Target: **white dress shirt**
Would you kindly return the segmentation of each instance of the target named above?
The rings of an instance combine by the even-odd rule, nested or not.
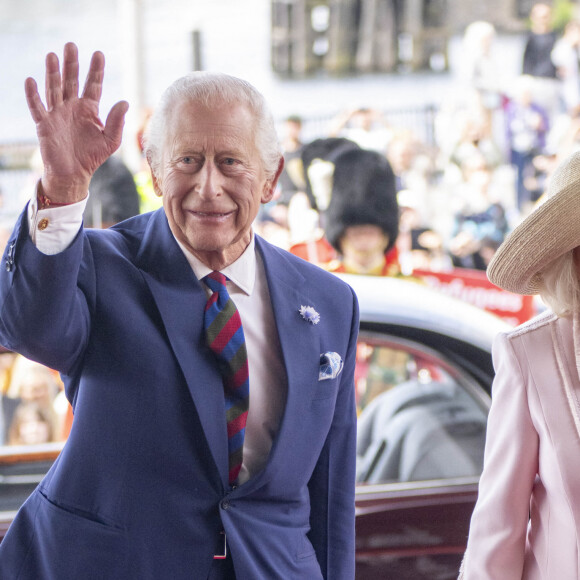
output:
[[[243,483],[260,471],[265,465],[274,440],[279,430],[287,395],[287,377],[263,263],[255,248],[253,233],[251,242],[239,259],[221,271],[229,280],[227,284],[228,291],[240,313],[247,346],[250,384],[250,403],[245,434],[243,462],[238,483]],[[66,206],[39,210],[35,193],[29,205],[28,214],[30,235],[37,248],[44,254],[51,255],[61,252],[72,243],[82,224],[82,215],[88,199]],[[178,242],[199,281],[212,271]],[[206,294],[210,296],[211,292],[206,286]]]

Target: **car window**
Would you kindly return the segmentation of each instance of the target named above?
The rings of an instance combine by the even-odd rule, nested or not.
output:
[[[469,376],[439,353],[418,343],[378,333],[361,332],[357,348],[356,384],[358,416],[357,459],[357,483],[364,484],[416,481],[478,475],[482,467],[486,419],[490,399]],[[72,411],[65,397],[62,383],[56,372],[14,353],[0,352],[0,367],[1,410],[0,417],[0,487],[13,486],[19,490],[13,499],[21,501],[40,479],[68,435],[72,418]]]
[[[357,482],[361,484],[419,481],[480,475],[482,469],[487,413],[489,406],[489,399],[481,387],[462,370],[449,362],[439,353],[415,342],[378,334],[361,333],[358,344],[356,374],[358,421],[357,450]]]

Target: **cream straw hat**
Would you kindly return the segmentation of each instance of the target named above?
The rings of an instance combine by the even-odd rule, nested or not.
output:
[[[544,202],[540,203],[506,238],[493,257],[487,269],[487,276],[492,283],[501,288],[521,295],[538,294],[540,287],[541,273],[552,261],[580,245],[580,152],[576,152],[563,161],[556,169],[550,178]]]

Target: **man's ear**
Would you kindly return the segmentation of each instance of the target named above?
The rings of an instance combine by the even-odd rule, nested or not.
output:
[[[150,170],[152,179],[152,183],[154,190],[155,194],[159,197],[162,197],[162,189],[160,181],[157,176],[152,166],[150,157],[148,156],[147,155],[147,160]]]
[[[162,197],[162,191],[161,187],[160,182],[154,173],[153,172],[151,173],[152,179],[152,183],[155,194],[159,197]]]
[[[273,178],[266,182],[261,200],[261,203],[265,204],[272,200],[273,197],[276,190],[277,183],[284,168],[284,159],[281,155],[279,162],[277,170]]]

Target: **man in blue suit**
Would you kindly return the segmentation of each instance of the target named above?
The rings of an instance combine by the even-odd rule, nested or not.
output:
[[[248,83],[222,74],[192,73],[174,83],[164,95],[150,124],[146,148],[157,194],[163,196],[163,209],[128,220],[106,230],[83,230],[81,218],[92,173],[119,147],[127,102],[116,103],[103,125],[98,116],[104,68],[103,54],[94,53],[82,96],[78,97],[78,56],[75,44],[66,44],[62,69],[54,52],[46,59],[46,105],[41,100],[34,79],[26,79],[26,97],[38,134],[45,169],[36,193],[19,220],[4,253],[0,279],[0,343],[61,372],[75,415],[70,438],[49,473],[21,508],[0,548],[0,578],[14,580],[309,579],[352,579],[354,575],[354,501],[356,416],[353,379],[359,310],[352,289],[333,276],[267,243],[251,230],[260,205],[271,200],[283,163],[273,121],[261,95]],[[204,329],[204,308],[212,292],[202,279],[215,270],[227,276],[227,289],[240,314],[246,341],[250,391],[241,469],[233,481],[229,478],[224,386],[217,359],[209,348]]]

